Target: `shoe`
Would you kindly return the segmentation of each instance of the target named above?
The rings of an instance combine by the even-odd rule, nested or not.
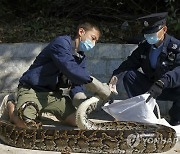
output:
[[[13,94],[9,94],[4,97],[0,106],[0,119],[5,120],[9,120],[8,109],[7,110],[7,105],[9,101],[15,102],[15,96]]]
[[[170,125],[175,126],[180,125],[180,120],[171,119],[169,122]]]

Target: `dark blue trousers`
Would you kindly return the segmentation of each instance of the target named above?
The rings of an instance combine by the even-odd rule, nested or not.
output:
[[[123,79],[123,83],[126,91],[129,97],[133,97],[138,95],[146,93],[152,85],[154,83],[152,82],[142,73],[136,70],[131,70],[126,73]],[[165,88],[162,93],[157,99],[157,100],[168,101],[173,101],[173,105],[169,112],[169,114],[171,118],[179,121],[180,119],[180,87],[175,87],[177,88]]]

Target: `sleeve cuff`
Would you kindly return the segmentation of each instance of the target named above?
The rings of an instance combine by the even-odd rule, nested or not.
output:
[[[74,95],[79,92],[84,92],[84,88],[83,85],[78,85],[80,86],[75,86],[72,88],[71,89],[69,94],[71,98],[72,100],[74,96]]]
[[[168,87],[168,83],[167,79],[163,78],[159,79],[164,83],[164,88],[167,88]]]

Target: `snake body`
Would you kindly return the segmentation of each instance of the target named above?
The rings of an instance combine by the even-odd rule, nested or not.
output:
[[[45,128],[39,129],[23,129],[5,121],[0,120],[0,139],[5,143],[11,146],[20,148],[42,150],[55,151],[59,151],[65,153],[73,152],[84,153],[125,153],[129,152],[134,153],[157,153],[164,152],[169,150],[175,145],[177,137],[176,136],[176,132],[172,128],[161,125],[140,123],[134,122],[113,122],[97,123],[92,121],[87,118],[87,114],[91,113],[98,105],[99,98],[95,97],[92,97],[81,104],[78,109],[76,118],[78,126],[81,130],[62,130]]]

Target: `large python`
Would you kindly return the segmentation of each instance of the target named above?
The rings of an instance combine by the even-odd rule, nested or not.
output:
[[[176,133],[172,128],[161,125],[152,124],[148,124],[133,122],[113,122],[97,123],[92,121],[88,119],[86,114],[91,113],[98,105],[100,101],[97,97],[92,97],[81,104],[77,110],[77,114],[76,118],[78,126],[81,130],[61,130],[45,128],[39,129],[25,129],[19,128],[12,124],[5,121],[0,120],[0,139],[5,143],[11,146],[21,148],[43,150],[55,151],[59,151],[65,153],[76,152],[81,153],[158,153],[167,151],[171,149],[175,144],[177,140]]]

